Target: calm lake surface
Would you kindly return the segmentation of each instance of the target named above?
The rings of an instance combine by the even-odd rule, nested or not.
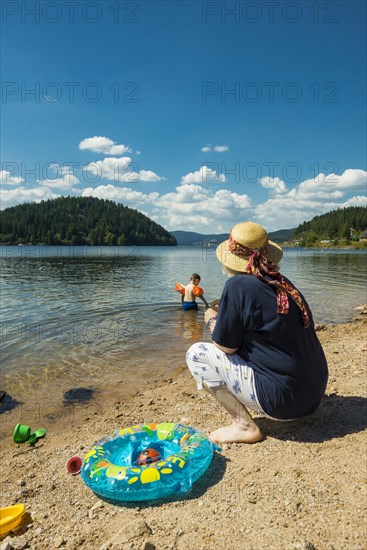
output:
[[[1,389],[25,399],[30,396],[45,395],[50,399],[60,400],[67,389],[78,386],[90,386],[103,393],[118,396],[125,386],[139,386],[169,375],[185,361],[185,352],[193,342],[210,337],[203,323],[204,306],[197,312],[181,312],[180,295],[173,291],[176,282],[187,284],[191,273],[199,272],[208,302],[219,297],[226,279],[216,258],[214,248],[181,247],[1,247],[2,368]],[[356,313],[353,308],[366,302],[366,253],[361,251],[321,251],[298,249],[287,249],[280,270],[295,283],[309,302],[316,322],[342,323],[351,320]]]

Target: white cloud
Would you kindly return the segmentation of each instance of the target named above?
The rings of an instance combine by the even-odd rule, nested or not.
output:
[[[309,221],[314,217],[339,208],[344,208],[350,206],[367,206],[367,197],[357,196],[348,200],[343,203],[339,202],[303,201],[299,199],[293,200],[289,198],[285,200],[279,197],[269,200],[262,204],[257,205],[254,210],[254,221],[263,225],[268,231],[296,227],[305,221]]]
[[[347,191],[366,189],[367,183],[367,172],[359,169],[347,169],[343,174],[339,175],[333,173],[326,175],[321,173],[313,179],[308,179],[298,185],[298,194],[304,197],[313,197],[315,192],[322,192],[329,195],[336,191],[341,191],[344,195]]]
[[[154,172],[150,170],[140,170],[138,174],[139,174],[139,177],[140,181],[148,182],[152,182],[159,181],[166,178],[159,176]]]
[[[59,189],[64,190],[72,190],[74,186],[80,182],[78,178],[74,174],[71,167],[66,165],[65,166],[61,166],[57,164],[52,164],[51,167],[54,172],[56,172],[57,176],[56,178],[49,178],[36,182],[42,187],[46,187]]]
[[[161,223],[165,225],[172,230],[182,227],[188,230],[196,230],[205,229],[216,224],[218,218],[218,223],[226,223],[230,224],[236,219],[241,220],[244,215],[244,210],[250,208],[250,198],[246,195],[240,195],[225,189],[222,189],[215,192],[209,189],[200,186],[196,184],[184,184],[177,187],[175,192],[168,193],[161,196],[155,201],[155,205],[161,209]]]
[[[38,203],[44,200],[53,199],[58,197],[61,195],[53,193],[50,189],[44,187],[40,187],[28,189],[22,186],[15,189],[7,190],[1,189],[0,193],[1,201],[1,207],[2,209],[22,203],[27,202],[34,202]]]
[[[183,215],[180,213],[170,213],[166,220],[166,227],[171,231],[182,228],[189,231],[199,231],[210,232],[213,221],[212,217],[209,215],[204,215],[196,214],[191,216],[187,214]],[[158,222],[161,224],[163,222]]]
[[[98,179],[104,178],[115,182],[124,181],[130,174],[135,173],[135,163],[132,163],[131,157],[122,157],[118,158],[114,157],[108,157],[102,160],[90,163],[83,168]]]
[[[268,187],[272,196],[265,202],[256,206],[254,210],[254,219],[262,224],[269,230],[294,227],[314,217],[339,208],[344,208],[348,206],[366,206],[367,200],[365,196],[358,195],[339,203],[337,199],[342,199],[348,193],[355,190],[365,190],[367,172],[359,169],[347,169],[342,175],[329,174],[331,175],[320,174],[313,179],[305,180],[289,191],[281,194],[276,194],[271,186]],[[265,188],[269,182],[260,182]]]
[[[92,174],[92,180],[106,179],[114,182],[135,183],[140,181],[147,182],[154,182],[163,180],[163,177],[150,170],[140,170],[138,164],[132,161],[131,157],[107,157],[105,159],[91,163],[84,167],[84,169]]]
[[[208,190],[196,184],[184,184],[177,186],[175,191],[170,192],[160,196],[160,205],[169,208],[175,204],[179,204],[178,208],[182,208],[182,205],[186,203],[190,204],[202,201],[208,196]]]
[[[264,177],[260,179],[260,183],[264,188],[269,189],[272,194],[281,194],[287,192],[287,188],[284,182],[279,178],[278,177],[274,178],[266,177]]]
[[[229,150],[229,146],[225,145],[215,145],[213,148],[210,143],[207,145],[202,147],[201,150],[203,152],[209,152],[213,151],[216,152],[221,153],[225,152]]]
[[[158,198],[159,194],[155,192],[147,194],[141,193],[125,187],[117,187],[111,184],[106,185],[102,185],[95,188],[90,187],[83,190],[82,195],[83,197],[87,196],[91,196],[102,199],[107,199],[122,202],[126,205],[132,207],[138,207],[142,204],[151,203]]]
[[[181,183],[183,184],[190,183],[188,184],[194,183],[198,183],[217,182],[226,183],[226,175],[217,173],[216,171],[204,165],[197,171],[193,172],[187,174],[181,178]]]
[[[0,183],[3,184],[13,185],[17,185],[20,183],[24,182],[24,180],[22,177],[12,176],[10,172],[6,170],[0,170]]]
[[[326,175],[322,173],[318,174],[314,179],[309,179],[302,182],[296,187],[289,191],[286,197],[296,200],[313,203],[315,201],[328,201],[343,198],[348,192],[360,190],[366,191],[367,181],[367,172],[359,169],[347,169],[340,176],[334,173]]]
[[[355,196],[351,198],[344,202],[341,206],[343,208],[350,206],[362,206],[367,207],[367,199],[366,195],[362,196]]]
[[[86,138],[79,143],[79,149],[84,150],[89,150],[94,152],[101,153],[109,155],[122,155],[126,153],[132,153],[131,148],[122,144],[119,145],[115,142],[109,138],[102,136],[95,136],[91,138]]]

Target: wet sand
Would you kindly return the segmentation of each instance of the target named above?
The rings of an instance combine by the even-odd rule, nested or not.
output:
[[[20,419],[20,407],[1,415],[2,446],[1,451],[1,507],[24,501],[27,512],[18,529],[0,538],[0,548],[27,548],[46,550],[55,548],[97,550],[115,549],[158,550],[264,550],[365,550],[366,532],[365,461],[367,313],[367,307],[352,324],[319,326],[318,334],[328,358],[330,377],[326,394],[318,411],[306,420],[280,423],[259,417],[257,421],[266,437],[261,443],[224,445],[221,453],[216,452],[209,470],[195,485],[188,495],[175,501],[162,501],[116,506],[99,500],[84,484],[80,476],[70,476],[66,470],[66,461],[73,455],[82,456],[102,437],[116,428],[143,422],[181,421],[184,417],[190,425],[207,432],[228,422],[229,418],[210,395],[199,393],[183,362],[172,369],[172,376],[163,379],[156,377],[138,390],[123,395],[119,400],[100,395],[85,405],[69,405],[67,419],[56,411],[44,411],[42,403],[38,423],[35,411],[24,411]],[[48,432],[34,447],[14,444],[11,439],[12,429],[17,422],[28,420],[33,429],[45,424]]]

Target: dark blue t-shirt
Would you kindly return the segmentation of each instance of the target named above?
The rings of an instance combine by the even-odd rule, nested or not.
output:
[[[318,406],[326,388],[328,376],[327,362],[323,350],[315,332],[311,313],[306,302],[312,326],[304,329],[300,310],[289,295],[289,314],[277,314],[277,297],[275,289],[255,276],[246,274],[232,276],[226,283],[220,301],[216,325],[212,335],[213,340],[220,345],[230,348],[238,348],[237,352],[254,371],[256,390],[260,405],[267,414],[277,419],[291,419],[311,414]]]

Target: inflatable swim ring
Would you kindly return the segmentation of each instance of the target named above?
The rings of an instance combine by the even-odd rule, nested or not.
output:
[[[209,440],[205,434],[189,426],[167,422],[156,424],[141,424],[119,430],[101,440],[85,455],[81,470],[81,477],[88,487],[99,496],[115,501],[138,501],[163,498],[176,494],[182,494],[190,490],[192,485],[207,469],[212,459],[214,449],[220,449]],[[159,461],[140,466],[136,465],[142,452],[147,448],[155,450],[161,457]]]

